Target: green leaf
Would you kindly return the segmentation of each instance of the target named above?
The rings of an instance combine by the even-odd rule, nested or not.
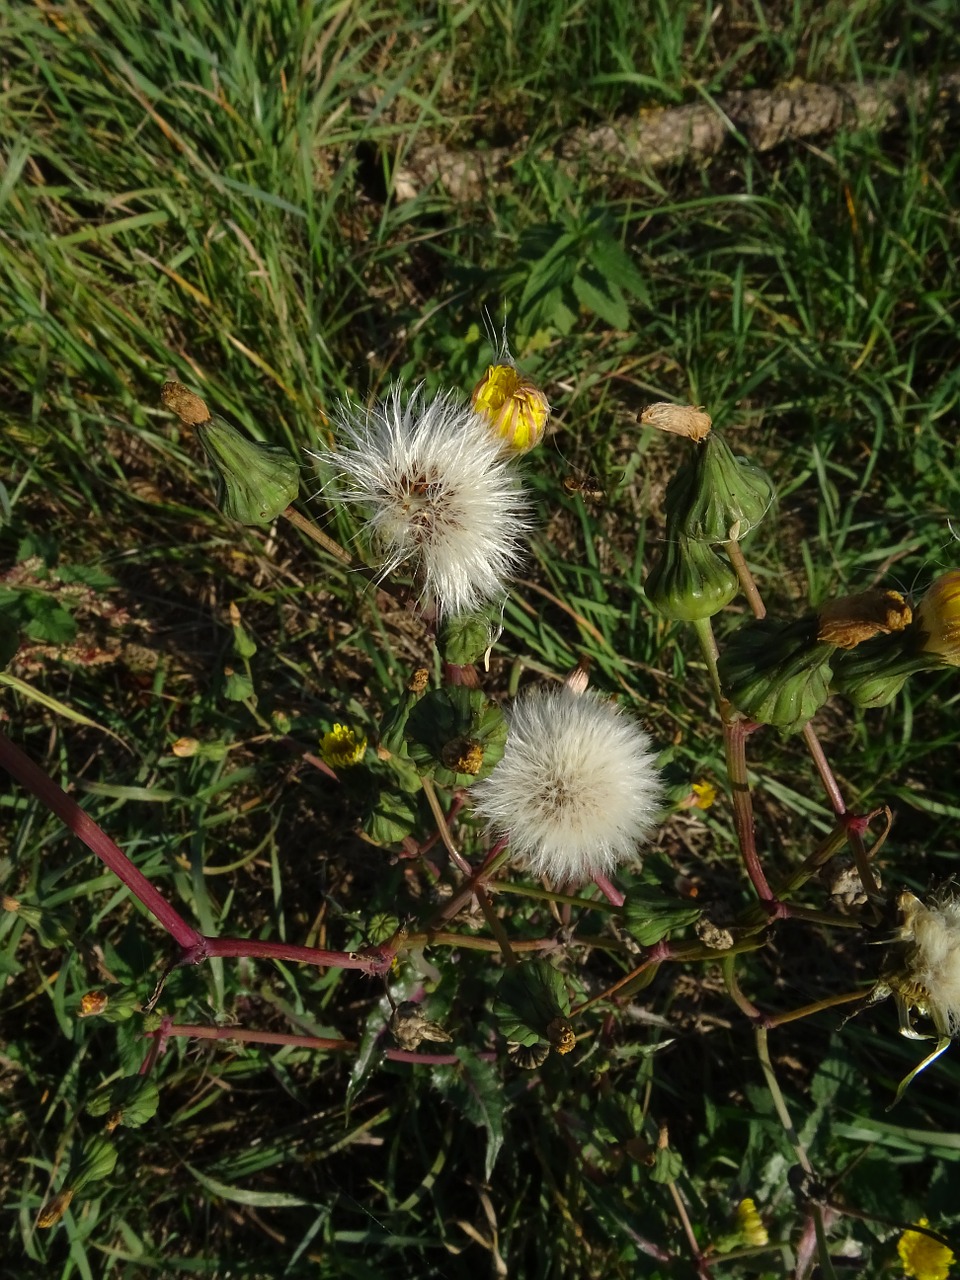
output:
[[[624,904],[624,923],[631,936],[643,946],[650,946],[666,937],[674,930],[686,927],[695,922],[701,914],[700,908],[688,905],[681,900],[668,894],[656,886],[641,884],[631,888],[626,896]]]
[[[586,252],[589,262],[604,279],[641,301],[649,305],[649,292],[646,280],[630,256],[617,241],[607,234],[600,234],[591,240]]]
[[[434,1085],[469,1121],[486,1130],[485,1179],[489,1180],[504,1140],[503,1123],[506,1101],[502,1084],[492,1064],[479,1058],[465,1046],[458,1046],[455,1051],[460,1061],[460,1067],[440,1066],[432,1069],[431,1073]]]
[[[548,1040],[548,1028],[555,1019],[568,1017],[570,1010],[570,1000],[562,974],[547,961],[537,960],[517,965],[505,971],[499,985],[493,1010],[501,1033],[507,1040],[516,1042],[526,1047]]]
[[[254,698],[254,686],[252,680],[244,673],[229,670],[225,672],[224,695],[228,700],[241,702]]]
[[[650,1175],[652,1182],[664,1184],[676,1181],[683,1169],[683,1161],[680,1153],[670,1148],[665,1148],[657,1150]]]
[[[27,602],[27,610],[29,618],[24,628],[25,633],[28,638],[37,642],[61,645],[69,644],[76,638],[77,626],[71,614],[54,599],[39,592],[30,592]]]
[[[623,331],[628,330],[630,323],[629,310],[621,292],[615,283],[588,269],[578,274],[573,281],[573,291],[579,303],[589,311],[593,312],[612,328]]]

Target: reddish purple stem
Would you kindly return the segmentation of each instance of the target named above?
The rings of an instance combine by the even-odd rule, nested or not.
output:
[[[187,923],[143,874],[85,811],[4,734],[0,731],[0,764],[22,785],[31,792],[65,824],[127,887],[130,891],[184,949],[197,946],[203,940],[200,932]]]

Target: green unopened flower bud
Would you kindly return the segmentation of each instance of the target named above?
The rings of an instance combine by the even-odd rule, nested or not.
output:
[[[94,1117],[109,1116],[108,1127],[110,1132],[120,1124],[132,1128],[140,1127],[156,1114],[159,1103],[159,1089],[155,1082],[144,1076],[128,1076],[115,1082],[107,1088],[99,1090],[88,1102],[86,1108],[88,1114]]]
[[[455,614],[444,621],[437,638],[437,645],[443,661],[454,666],[463,666],[479,662],[488,652],[499,636],[502,629],[499,620],[495,622],[487,612]]]
[[[112,1173],[117,1161],[117,1149],[108,1138],[99,1135],[87,1141],[84,1147],[80,1165],[77,1174],[71,1181],[72,1188],[76,1193],[89,1183],[104,1179]]]
[[[217,480],[217,504],[224,514],[243,525],[268,524],[296,499],[299,491],[299,465],[284,447],[253,442],[220,417],[215,416],[196,426],[196,434],[216,472]]]
[[[836,649],[817,640],[817,619],[809,618],[787,623],[766,618],[748,621],[729,637],[719,662],[719,674],[724,693],[740,712],[758,723],[772,725],[786,732],[798,732],[828,699],[832,672],[829,662]]]
[[[741,539],[760,523],[773,501],[773,488],[766,474],[748,460],[734,455],[722,437],[714,430],[697,446],[693,458],[681,467],[668,486],[665,502],[669,521],[684,535],[701,542],[716,544]]]
[[[706,544],[676,533],[671,522],[668,526],[668,539],[663,545],[660,558],[648,575],[644,589],[650,604],[664,617],[679,621],[694,621],[712,617],[732,600],[738,589],[738,578],[732,567]]]
[[[838,655],[833,662],[832,688],[860,708],[876,708],[888,705],[901,690],[909,676],[919,671],[939,668],[945,664],[937,655],[924,653],[920,648],[925,635],[916,622],[904,632],[879,636],[860,645],[853,651]]]
[[[407,722],[411,712],[427,689],[429,681],[429,671],[425,668],[419,668],[414,673],[392,712],[384,722],[380,736],[380,745],[383,750],[393,755],[401,753],[404,749]]]
[[[134,991],[119,984],[112,984],[108,987],[89,991],[80,1000],[76,1013],[79,1018],[97,1017],[109,1022],[122,1022],[128,1019],[140,1009],[140,1003]]]

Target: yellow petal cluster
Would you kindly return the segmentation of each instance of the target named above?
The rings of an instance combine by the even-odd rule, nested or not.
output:
[[[524,453],[536,446],[542,438],[550,415],[550,406],[544,393],[531,381],[523,377],[512,364],[491,365],[472,391],[471,402],[476,413],[487,421],[495,434],[511,452]]]
[[[344,724],[336,723],[331,730],[324,735],[320,744],[320,754],[323,761],[332,768],[345,768],[354,766],[362,760],[367,746],[367,739]]]
[[[939,655],[947,664],[960,666],[960,569],[954,569],[944,574],[936,580],[921,600],[917,611],[919,624],[925,636],[922,648],[924,652]]]
[[[929,1236],[917,1231],[905,1231],[898,1242],[898,1253],[905,1276],[913,1280],[948,1280],[951,1265],[954,1260],[954,1254],[952,1250]],[[926,1228],[929,1224],[927,1218],[921,1218],[917,1225]]]

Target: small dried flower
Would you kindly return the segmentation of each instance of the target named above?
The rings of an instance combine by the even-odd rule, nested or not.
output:
[[[703,440],[711,431],[712,419],[701,407],[677,405],[667,402],[658,402],[645,407],[640,414],[638,420],[642,425],[646,425],[665,432],[683,436],[698,442]]]
[[[912,622],[912,610],[899,592],[873,589],[827,602],[817,610],[818,628],[817,641],[846,649],[853,648],[876,635],[903,631]]]
[[[918,623],[925,636],[921,648],[923,652],[937,655],[948,665],[960,666],[960,569],[953,569],[936,580],[923,597],[918,607]]]
[[[475,411],[489,426],[507,450],[517,453],[525,453],[538,444],[542,438],[550,415],[550,406],[544,393],[530,380],[522,376],[513,363],[498,363],[489,367],[472,392],[471,402]]]
[[[450,1043],[453,1039],[437,1022],[428,1020],[420,1006],[411,1000],[398,1005],[394,1011],[389,1022],[389,1029],[397,1044],[403,1051],[416,1051],[424,1040],[439,1043]]]
[[[184,425],[195,426],[210,421],[211,415],[208,407],[202,399],[179,382],[171,381],[163,384],[161,391],[161,403],[178,417]]]
[[[409,561],[418,577],[423,597],[435,603],[441,616],[479,610],[485,603],[503,598],[506,579],[520,561],[522,540],[528,525],[527,504],[511,463],[481,417],[446,393],[424,406],[418,391],[404,404],[398,387],[388,400],[368,411],[343,405],[339,414],[340,447],[314,455],[338,476],[331,489],[333,498],[358,505],[368,516],[370,535],[383,560],[382,577]]]
[[[323,735],[320,745],[320,755],[323,761],[332,768],[346,768],[358,764],[363,758],[367,745],[367,739],[346,725],[335,723],[332,730]]]
[[[953,1037],[960,1029],[960,899],[947,896],[927,906],[911,893],[904,892],[898,900],[903,922],[897,932],[897,943],[887,963],[883,978],[897,1002],[903,1032],[915,1036],[908,1017],[912,1008],[930,1017],[941,1037]]]
[[[508,836],[513,854],[537,876],[548,875],[557,883],[581,882],[637,859],[637,844],[650,837],[657,823],[663,793],[648,735],[633,719],[597,694],[559,690],[531,690],[518,697],[508,717],[509,726],[504,756],[489,777],[470,789],[478,812],[496,830]]]
[[[897,1248],[898,1253],[905,1276],[913,1280],[947,1280],[951,1266],[955,1259],[955,1255],[951,1249],[923,1232],[908,1230],[901,1235]],[[929,1227],[927,1218],[921,1218],[917,1224],[921,1227]]]

